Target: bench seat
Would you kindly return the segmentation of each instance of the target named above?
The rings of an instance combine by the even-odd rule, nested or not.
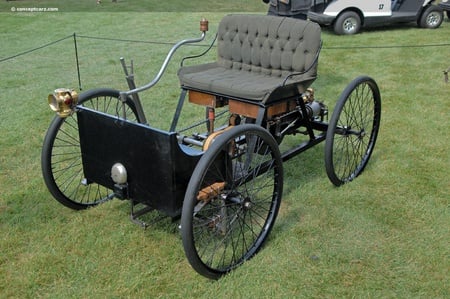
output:
[[[317,62],[321,44],[320,35],[320,26],[312,22],[275,16],[257,15],[228,15],[223,18],[219,25],[217,41],[218,57],[216,62],[180,67],[178,74],[182,89],[193,90],[240,99],[266,102],[279,100],[280,97],[291,96],[304,92],[317,77]]]

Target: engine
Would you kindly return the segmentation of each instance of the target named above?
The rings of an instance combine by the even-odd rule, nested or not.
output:
[[[323,121],[328,114],[328,109],[326,105],[319,101],[316,101],[314,97],[314,89],[309,88],[302,96],[295,100],[295,104],[286,112],[275,116],[267,121],[267,127],[274,137],[281,140],[282,137],[289,134],[304,133],[297,130],[307,118],[310,121]]]

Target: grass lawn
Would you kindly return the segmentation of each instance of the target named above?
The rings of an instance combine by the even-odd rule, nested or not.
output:
[[[155,0],[139,1],[118,0],[114,2],[111,0],[102,0],[100,5],[97,4],[97,0],[80,0],[76,1],[60,0],[15,0],[11,1],[4,1],[0,2],[0,11],[11,11],[11,9],[19,11],[20,8],[51,8],[52,10],[56,7],[58,12],[215,12],[234,11],[238,12],[247,11],[260,11],[268,8],[262,1],[248,0],[237,0],[217,1],[213,3],[202,0],[178,1],[159,1]]]
[[[328,181],[325,171],[322,144],[285,163],[285,185],[281,210],[266,246],[252,259],[217,282],[205,279],[192,270],[184,255],[177,224],[165,218],[144,230],[129,221],[129,202],[116,200],[82,212],[71,211],[53,199],[45,187],[40,168],[40,153],[45,133],[53,116],[46,102],[47,95],[60,86],[78,88],[73,39],[69,38],[53,45],[12,59],[3,59],[76,33],[80,36],[77,40],[83,91],[96,87],[127,88],[118,58],[134,59],[138,84],[145,84],[155,75],[171,43],[184,38],[198,36],[198,19],[206,16],[210,22],[210,32],[204,45],[210,40],[226,10],[219,5],[211,7],[210,11],[191,9],[168,12],[163,6],[154,10],[144,1],[137,1],[147,13],[137,13],[138,4],[130,5],[129,11],[109,13],[86,13],[86,0],[75,6],[54,4],[63,1],[1,1],[0,9],[0,187],[0,298],[213,298],[450,298],[450,187],[448,178],[450,166],[449,144],[450,84],[444,82],[443,70],[450,67],[448,37],[450,33],[450,22],[446,20],[438,30],[417,29],[414,24],[366,30],[356,36],[337,36],[325,29],[322,36],[324,44],[319,63],[319,76],[313,85],[317,96],[332,108],[343,89],[355,77],[362,74],[373,76],[380,86],[382,98],[382,124],[376,147],[366,171],[352,183],[336,188]],[[166,75],[154,89],[146,93],[143,100],[149,122],[166,130],[172,116],[179,92],[176,73],[180,57],[199,52],[204,48],[189,46],[177,53]],[[32,2],[42,7],[61,7],[74,12],[42,13],[13,13],[8,10],[11,5],[30,7]],[[236,5],[250,4],[248,11],[264,13],[267,7],[256,1],[235,1]],[[146,41],[155,43],[120,42],[88,38],[96,37]],[[185,1],[190,5],[202,1]],[[113,4],[104,0],[104,6]]]

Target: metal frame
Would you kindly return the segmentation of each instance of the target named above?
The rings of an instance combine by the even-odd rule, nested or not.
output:
[[[165,132],[149,126],[139,97],[139,93],[153,87],[162,77],[175,51],[183,45],[202,41],[205,37],[204,30],[199,38],[183,40],[172,47],[155,78],[149,83],[141,87],[136,87],[133,71],[133,61],[127,67],[124,57],[120,59],[130,91],[120,91],[120,99],[124,104],[128,98],[133,101],[140,124],[126,120],[125,113],[120,117],[108,115],[79,106],[77,110],[84,170],[87,179],[114,190],[118,198],[131,199],[131,220],[146,228],[146,224],[137,218],[155,209],[163,212],[169,216],[175,218],[180,216],[184,192],[190,177],[203,152],[202,142],[176,132],[179,118],[186,98],[193,91],[182,88],[169,131]],[[286,161],[325,140],[328,125],[322,121],[328,109],[321,104],[322,115],[320,120],[308,116],[309,111],[303,93],[280,100],[271,101],[267,104],[240,99],[227,98],[223,101],[241,104],[251,108],[254,114],[250,118],[257,125],[269,127],[267,123],[268,111],[273,107],[289,101],[296,104],[292,110],[282,112],[289,116],[289,123],[279,137],[290,134],[306,134],[310,139],[282,153],[282,160]],[[108,176],[108,166],[118,162],[129,165],[136,175],[130,179],[126,186],[114,184]],[[202,56],[210,50],[215,40],[210,47],[199,55],[183,58],[182,63],[187,59]],[[136,211],[136,204],[146,205],[141,209]],[[211,95],[223,99],[224,95]],[[94,125],[98,129],[94,131],[90,130]],[[305,127],[305,131],[297,131],[301,127]],[[114,140],[114,145],[107,141]],[[313,131],[321,131],[318,135]]]
[[[349,182],[361,173],[369,160],[379,129],[381,106],[379,89],[375,81],[366,75],[353,80],[342,93],[328,123],[328,107],[314,98],[314,90],[308,87],[316,76],[297,83],[275,88],[263,101],[257,101],[183,86],[168,132],[148,125],[138,93],[153,87],[160,80],[176,50],[183,45],[203,40],[207,29],[201,25],[201,38],[183,40],[172,47],[155,78],[143,87],[136,87],[133,71],[133,62],[127,67],[124,58],[120,59],[130,90],[97,89],[81,94],[79,102],[76,91],[58,88],[48,99],[50,107],[57,113],[46,135],[42,152],[42,165],[44,181],[52,195],[63,204],[72,209],[85,209],[114,198],[127,199],[131,202],[130,220],[144,228],[166,216],[175,220],[180,218],[180,228],[186,256],[194,269],[206,277],[216,279],[240,265],[255,254],[265,241],[275,221],[281,201],[283,186],[283,163],[325,140],[325,165],[329,179],[336,186]],[[187,96],[190,103],[204,107],[206,114],[203,119],[180,129],[176,128]],[[299,143],[281,153],[279,146],[287,135],[302,135]],[[153,216],[150,224],[143,216],[154,211],[160,213],[156,220]],[[203,54],[188,57],[183,60],[204,55],[212,45]],[[201,125],[203,133],[194,132]],[[318,52],[313,64],[318,62]],[[335,152],[339,158],[335,164]]]

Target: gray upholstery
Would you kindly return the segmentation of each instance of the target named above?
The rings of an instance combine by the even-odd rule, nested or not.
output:
[[[180,68],[178,74],[182,88],[199,90],[209,93],[224,95],[231,97],[259,101],[274,100],[277,95],[285,93],[301,93],[313,82],[317,74],[317,57],[320,50],[320,26],[312,22],[289,18],[263,15],[228,15],[223,18],[219,26],[217,40],[218,58],[216,62]]]

